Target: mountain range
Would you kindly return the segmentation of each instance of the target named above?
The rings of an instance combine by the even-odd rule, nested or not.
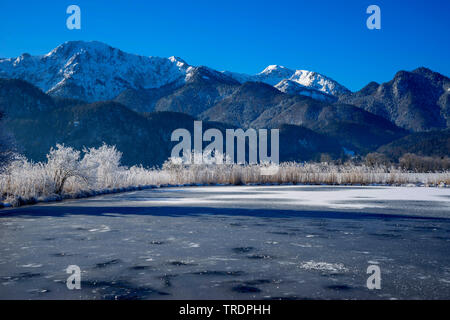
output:
[[[127,53],[97,41],[88,42],[80,41],[69,41],[57,47],[45,55],[35,56],[25,53],[16,58],[0,59],[0,77],[26,80],[52,96],[75,98],[90,102],[112,99],[126,89],[146,89],[159,88],[169,84],[173,87],[179,87],[188,82],[197,68],[189,65],[183,60],[174,56],[169,58],[148,57]],[[229,72],[223,72],[224,78],[233,79],[240,83],[251,81],[259,81],[275,85],[286,79],[310,89],[332,95],[348,92],[348,90],[334,81],[322,75],[313,72],[301,70],[294,71],[280,66],[269,66],[260,73],[253,76]]]
[[[365,110],[386,118],[401,127],[415,132],[426,131],[436,129],[447,129],[450,125],[450,78],[422,67],[409,72],[405,71],[399,71],[391,81],[380,84],[373,82],[370,83],[358,92],[347,94],[340,96],[339,102],[355,105]]]
[[[0,59],[0,107],[8,117],[7,125],[14,135],[22,153],[34,160],[42,160],[50,147],[56,143],[65,143],[79,148],[99,145],[103,142],[116,145],[123,152],[125,164],[160,165],[171,153],[170,133],[178,127],[192,129],[194,119],[204,120],[204,128],[280,128],[281,160],[317,160],[324,152],[336,158],[351,154],[364,154],[378,150],[395,158],[410,149],[422,154],[449,155],[450,138],[448,132],[450,121],[450,80],[445,76],[422,67],[412,71],[399,71],[391,81],[380,84],[372,82],[358,92],[352,92],[331,78],[313,71],[293,70],[272,64],[256,75],[214,70],[204,66],[192,66],[180,58],[145,57],[127,53],[99,42],[74,41],[62,44],[45,55],[33,56],[25,53],[16,58]],[[438,152],[429,150],[424,143],[418,151],[410,143],[423,139],[433,145]]]

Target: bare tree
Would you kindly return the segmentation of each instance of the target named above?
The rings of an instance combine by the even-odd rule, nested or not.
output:
[[[390,163],[389,159],[383,154],[381,153],[374,152],[366,155],[365,160],[365,164],[368,166],[375,167],[373,166],[381,165],[388,166]]]
[[[435,172],[449,170],[450,168],[450,157],[436,157],[422,156],[410,153],[405,154],[399,158],[400,167],[406,170],[417,172]]]

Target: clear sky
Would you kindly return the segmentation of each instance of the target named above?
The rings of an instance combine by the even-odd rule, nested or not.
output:
[[[398,70],[411,70],[420,66],[425,66],[450,77],[450,0],[322,0],[318,1],[308,0],[223,0],[158,1],[148,0],[83,0],[23,1],[0,0],[0,57],[14,57],[26,52],[33,54],[44,54],[67,40],[98,40],[131,53],[166,57],[174,55],[182,58],[192,65],[205,65],[216,69],[256,74],[270,64],[278,64],[291,68],[317,71],[333,78],[352,90],[358,90],[370,81],[384,82],[390,80]],[[81,7],[81,30],[67,30],[66,25],[66,9],[71,3]],[[381,30],[369,30],[366,26],[366,7],[376,3],[381,9]]]

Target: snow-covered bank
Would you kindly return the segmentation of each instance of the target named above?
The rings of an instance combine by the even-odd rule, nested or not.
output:
[[[283,163],[274,169],[263,165],[244,165],[231,164],[209,165],[183,165],[173,160],[167,161],[161,169],[148,169],[141,166],[125,167],[120,165],[121,153],[113,147],[104,145],[98,148],[84,149],[82,157],[80,152],[68,147],[58,145],[56,149],[51,150],[45,163],[34,163],[22,158],[15,161],[0,175],[0,206],[11,206],[94,196],[101,194],[131,191],[140,189],[174,185],[265,185],[269,184],[280,185],[290,184],[337,185],[379,185],[436,186],[445,187],[450,185],[450,172],[422,173],[415,173],[392,167],[380,166],[372,167],[364,165],[345,164],[341,165],[322,163]]]

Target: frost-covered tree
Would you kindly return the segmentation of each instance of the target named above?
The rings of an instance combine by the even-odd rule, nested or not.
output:
[[[81,179],[87,182],[88,180],[86,169],[80,162],[80,151],[74,150],[73,148],[58,144],[57,143],[56,148],[51,148],[49,154],[47,154],[47,168],[54,182],[54,192],[57,194],[61,194],[64,188],[64,186],[67,180],[72,177]]]
[[[91,148],[82,150],[85,154],[81,162],[81,166],[87,170],[90,182],[95,184],[97,187],[108,188],[117,187],[120,182],[121,174],[126,168],[120,166],[120,162],[122,157],[122,152],[118,151],[115,146],[109,146],[104,143],[100,148]]]

